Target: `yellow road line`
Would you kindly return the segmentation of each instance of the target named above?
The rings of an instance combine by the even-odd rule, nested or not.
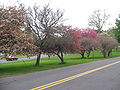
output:
[[[68,77],[54,82],[43,85],[35,88],[29,90],[43,90],[50,87],[63,83],[74,79],[80,77],[84,75],[90,74],[91,73],[105,68],[115,64],[120,63],[120,61],[118,61],[113,63],[112,63],[101,67],[90,70],[79,74],[77,74],[73,76]]]

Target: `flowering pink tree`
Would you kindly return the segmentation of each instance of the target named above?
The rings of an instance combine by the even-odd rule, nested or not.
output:
[[[81,37],[82,39],[82,33],[80,29],[78,28],[76,28],[72,29],[71,27],[70,31],[73,41],[72,43],[73,47],[72,49],[74,53],[76,52],[81,53],[82,49],[82,47],[80,45],[80,41],[79,41]]]
[[[16,8],[18,7],[14,6],[12,7],[4,7],[0,8],[0,53],[2,53],[6,55],[6,56],[10,54],[12,55],[17,53],[22,54],[27,54],[32,53],[33,50],[35,46],[33,44],[31,38],[32,40],[31,36],[33,35],[31,35],[26,32],[20,29],[24,26],[26,11],[25,9],[24,11],[24,7],[21,7],[23,6]]]
[[[85,29],[81,29],[76,28],[72,29],[71,28],[70,32],[73,38],[73,41],[74,51],[81,54],[82,56],[83,59],[84,57],[85,50],[88,55],[87,56],[88,59],[90,54],[90,52],[94,49],[92,48],[97,49],[98,44],[96,40],[97,34],[94,30],[89,28]]]
[[[97,34],[94,29],[86,28],[88,29],[81,29],[81,30],[82,35],[81,33],[82,37],[91,38],[96,38],[97,36]]]

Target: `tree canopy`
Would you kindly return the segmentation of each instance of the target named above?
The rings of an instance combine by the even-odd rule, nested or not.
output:
[[[19,53],[20,54],[30,54],[32,50],[34,47],[33,48],[33,44],[32,42],[28,42],[31,41],[32,38],[31,35],[27,34],[26,32],[22,30],[22,26],[24,26],[25,17],[26,11],[25,12],[24,7],[20,6],[21,7],[17,7],[13,6],[15,7],[4,7],[0,8],[0,52],[6,55],[7,57],[7,55]]]
[[[117,18],[115,23],[116,27],[114,29],[113,27],[113,32],[115,35],[116,40],[120,43],[120,20],[118,19]]]
[[[105,12],[106,11],[102,12],[101,10],[95,10],[91,16],[89,16],[88,23],[88,25],[92,27],[97,30],[98,33],[101,33],[103,30],[104,25],[105,26],[107,20],[109,19],[110,15]]]

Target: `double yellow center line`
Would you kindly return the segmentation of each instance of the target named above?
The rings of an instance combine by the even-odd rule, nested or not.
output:
[[[112,63],[101,67],[90,70],[79,74],[77,74],[73,76],[68,77],[54,82],[43,85],[29,90],[43,90],[56,85],[69,81],[77,78],[91,73],[105,68],[115,64],[120,63],[120,61],[118,61],[113,63]]]

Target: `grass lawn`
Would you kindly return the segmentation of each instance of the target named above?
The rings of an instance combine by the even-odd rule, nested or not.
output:
[[[35,64],[36,60],[27,60],[23,62],[23,61],[12,62],[6,63],[0,63],[0,77],[3,77],[13,75],[25,73],[37,71],[47,70],[49,69],[63,67],[73,65],[79,64],[86,63],[94,61],[102,60],[106,59],[120,56],[120,50],[117,52],[114,50],[112,54],[112,56],[105,58],[103,58],[103,56],[100,51],[96,51],[92,52],[89,59],[81,59],[81,55],[79,54],[74,54],[64,55],[64,59],[66,63],[64,64],[59,64],[60,62],[59,58],[55,56],[56,57],[51,57],[50,61],[49,59],[48,61],[48,57],[44,58],[42,58],[40,62],[40,66],[39,67],[35,67]],[[94,55],[94,59],[93,57]]]

